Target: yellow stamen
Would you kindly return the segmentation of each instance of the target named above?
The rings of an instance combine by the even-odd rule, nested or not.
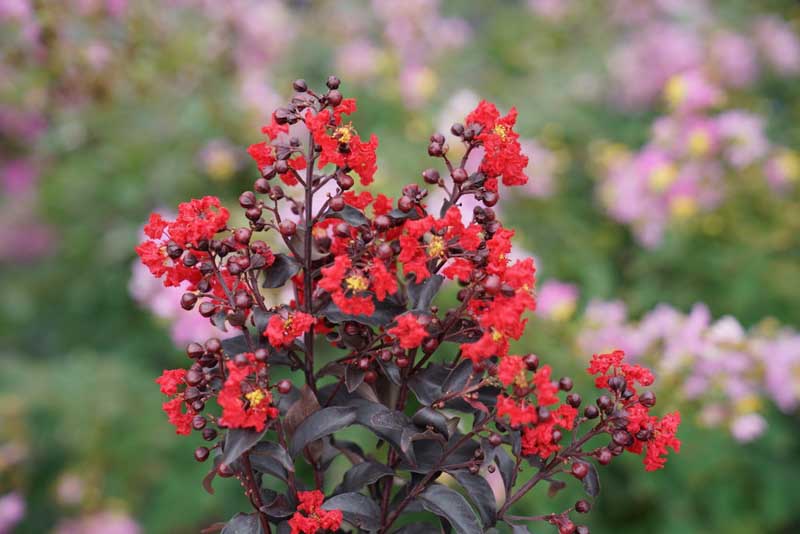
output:
[[[251,407],[257,406],[266,398],[266,394],[260,389],[258,389],[246,394],[245,397],[249,402]]]
[[[694,131],[689,135],[688,145],[690,153],[696,157],[701,157],[707,155],[711,147],[711,140],[706,131]]]
[[[686,82],[681,76],[677,75],[670,78],[665,87],[664,93],[666,101],[671,107],[675,108],[681,105],[686,98],[688,90]]]
[[[506,141],[507,138],[508,128],[501,124],[496,124],[493,130],[495,134],[496,134],[500,137],[502,141]]]
[[[652,190],[656,192],[663,192],[674,182],[678,175],[677,169],[671,164],[665,164],[652,171],[649,177],[649,184]]]
[[[429,255],[433,257],[442,255],[445,251],[445,243],[442,237],[438,236],[433,236],[429,243],[428,247]]]
[[[491,334],[493,342],[498,342],[502,340],[504,336],[503,335],[502,333],[498,331],[493,329]]]
[[[336,129],[334,133],[334,137],[341,143],[346,144],[350,142],[355,132],[354,128],[352,126],[352,122],[347,124]]]
[[[361,275],[355,274],[346,278],[345,282],[348,289],[354,291],[366,291],[369,286],[367,279]]]

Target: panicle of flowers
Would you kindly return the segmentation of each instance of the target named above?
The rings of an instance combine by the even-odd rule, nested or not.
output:
[[[553,379],[553,370],[533,355],[511,355],[512,342],[523,337],[528,314],[536,309],[534,259],[513,259],[512,230],[504,227],[494,209],[506,187],[525,185],[528,160],[519,141],[514,108],[503,116],[494,104],[483,101],[449,130],[461,150],[450,153],[450,143],[441,132],[431,135],[426,152],[440,164],[420,173],[436,195],[417,184],[405,185],[394,198],[355,188],[372,184],[377,170],[377,137],[360,135],[351,117],[358,105],[339,91],[340,80],[331,76],[325,92],[317,93],[298,79],[290,103],[275,110],[262,130],[264,138],[247,149],[259,173],[251,188],[237,198],[247,224],[232,228],[230,213],[216,197],[206,197],[181,204],[174,219],[153,213],[144,230],[146,240],[135,249],[149,272],[167,288],[181,288],[180,306],[231,334],[188,343],[188,367],[166,370],[156,381],[168,399],[162,407],[179,435],[198,432],[210,445],[195,448],[195,459],[214,463],[203,484],[210,490],[214,477],[237,477],[255,511],[232,518],[231,526],[269,532],[273,525],[297,534],[337,531],[343,522],[387,533],[415,499],[435,503],[425,508],[461,529],[477,533],[503,520],[511,507],[541,480],[549,480],[570,464],[573,478],[597,480],[591,458],[604,465],[626,449],[645,453],[648,470],[663,466],[666,446],[677,450],[677,415],[659,420],[648,414],[655,398],[635,388],[649,386],[654,378],[645,368],[616,361],[600,371],[597,388],[614,390],[580,412],[581,396],[570,392],[571,378]],[[502,477],[515,480],[523,458],[542,469],[536,477],[507,486],[509,497],[488,515],[456,517],[442,499],[464,498],[435,481],[438,472],[475,476],[501,470]],[[365,427],[390,448],[381,465],[363,448],[333,435],[354,423]],[[328,498],[322,491],[328,466],[340,454],[354,464],[338,489]],[[566,531],[571,512],[587,513],[589,502],[580,500],[575,507],[540,518]],[[471,413],[475,422],[468,430],[460,430],[450,410]],[[264,289],[285,288],[290,297],[278,304],[265,298]],[[609,445],[584,451],[587,440],[604,434],[610,437]],[[421,475],[412,485],[400,485],[395,475],[409,470]],[[261,479],[275,476],[284,490],[263,492]],[[308,463],[316,490],[307,491],[300,464]],[[452,346],[456,359],[444,363],[439,347]],[[455,297],[453,307],[440,309],[445,300],[443,287]],[[582,438],[578,426],[596,419]],[[584,483],[594,498],[598,485]],[[622,444],[621,431],[636,437]],[[319,354],[322,339],[330,346]],[[473,153],[478,160],[466,170]]]
[[[765,405],[768,400],[787,413],[793,413],[799,404],[797,372],[800,368],[800,335],[791,329],[779,327],[767,320],[747,332],[733,317],[727,316],[714,321],[706,305],[696,304],[687,314],[662,303],[637,321],[629,319],[623,303],[592,301],[587,308],[578,342],[582,351],[601,351],[611,347],[621,347],[634,360],[652,364],[665,381],[675,384],[686,401],[700,404],[700,424],[711,427],[726,427],[737,440],[745,442],[755,439],[766,430]]]

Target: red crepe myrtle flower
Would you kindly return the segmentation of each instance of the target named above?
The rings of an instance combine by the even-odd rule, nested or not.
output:
[[[397,293],[398,287],[395,275],[389,272],[384,263],[379,260],[375,260],[367,265],[363,269],[354,269],[350,258],[345,255],[339,255],[335,259],[333,264],[321,269],[322,277],[318,286],[330,294],[333,301],[343,312],[352,315],[373,315],[375,308],[369,290],[373,290],[378,301],[383,301],[388,294]]]
[[[191,423],[195,413],[190,407],[186,406],[182,397],[176,397],[162,404],[163,411],[167,414],[169,422],[175,426],[176,434],[181,435],[189,435],[191,432]]]
[[[315,322],[315,318],[307,313],[296,311],[292,311],[285,317],[279,314],[271,316],[264,334],[268,339],[271,345],[278,348],[287,347],[299,336],[307,332]]]
[[[400,346],[405,349],[411,349],[419,347],[422,342],[428,335],[425,329],[414,314],[406,313],[397,317],[397,325],[386,332],[397,338]]]
[[[337,531],[341,525],[344,516],[340,510],[326,510],[321,508],[324,498],[324,494],[318,490],[313,491],[301,491],[297,493],[299,502],[296,513],[290,518],[288,522],[291,529],[291,534],[314,534],[320,531]]]
[[[571,406],[565,404],[550,413],[550,419],[546,422],[540,422],[531,426],[527,426],[523,428],[521,442],[523,455],[535,455],[543,458],[547,458],[552,454],[559,451],[562,447],[553,439],[553,433],[556,427],[558,427],[568,430],[572,430],[577,413],[577,410]]]
[[[503,185],[509,186],[526,184],[528,178],[524,171],[528,163],[528,158],[523,154],[518,140],[520,135],[513,131],[517,115],[516,108],[512,108],[505,117],[501,117],[495,105],[484,100],[480,102],[474,111],[467,116],[466,121],[468,125],[476,123],[482,127],[478,139],[484,146],[485,154],[479,169],[490,181],[502,176]]]
[[[360,177],[361,185],[369,185],[372,181],[377,168],[376,150],[378,145],[378,138],[372,134],[368,142],[363,142],[351,124],[341,125],[341,114],[350,114],[356,110],[355,99],[346,99],[331,112],[325,109],[315,114],[309,109],[305,115],[305,124],[312,133],[315,143],[322,147],[318,165],[320,169],[329,163],[345,169],[353,170]]]
[[[498,418],[508,417],[509,422],[512,426],[533,424],[537,421],[536,407],[523,399],[519,401],[505,395],[500,394],[497,399],[497,414]]]
[[[154,381],[160,385],[161,393],[174,397],[161,405],[163,410],[167,414],[169,422],[175,426],[177,435],[189,435],[191,432],[191,422],[195,412],[190,406],[186,406],[184,400],[182,392],[179,392],[179,387],[185,385],[185,379],[186,371],[183,369],[176,369],[172,370],[164,370],[161,376]]]
[[[198,243],[209,240],[226,226],[229,216],[228,210],[222,207],[218,198],[208,196],[198,199],[179,205],[176,221],[168,221],[158,214],[151,214],[150,219],[144,230],[149,239],[135,248],[142,262],[156,278],[165,277],[164,286],[179,286],[186,281],[192,286],[202,278],[200,272],[196,269],[188,267],[178,258],[170,257],[167,250],[170,245],[178,248],[180,254],[183,247],[197,247]],[[207,253],[196,251],[195,256],[204,257]]]
[[[221,423],[230,428],[251,428],[259,432],[263,431],[268,421],[275,419],[280,411],[272,404],[272,396],[269,389],[258,383],[257,374],[267,366],[257,361],[252,353],[244,353],[250,363],[241,367],[232,361],[227,362],[228,375],[221,390],[218,395],[217,400],[222,409]],[[247,380],[252,377],[252,381]]]
[[[526,367],[524,360],[521,356],[510,355],[501,359],[498,365],[497,377],[502,382],[504,386],[509,386],[513,383],[524,387],[526,383],[525,373]]]
[[[154,381],[161,386],[161,393],[170,396],[177,394],[179,386],[184,384],[184,380],[186,373],[186,369],[175,369],[173,370],[164,370],[161,376]]]
[[[623,377],[625,389],[629,390],[634,394],[624,404],[628,419],[627,431],[634,439],[628,450],[636,454],[646,453],[643,462],[647,471],[657,470],[665,466],[667,449],[679,452],[681,444],[676,435],[680,420],[679,411],[669,414],[660,419],[649,414],[649,407],[641,403],[633,384],[639,384],[646,387],[655,382],[651,370],[638,365],[631,365],[624,362],[624,352],[618,350],[613,352],[593,355],[587,372],[596,376],[595,383],[598,388],[606,388],[613,391],[610,379],[614,377]]]

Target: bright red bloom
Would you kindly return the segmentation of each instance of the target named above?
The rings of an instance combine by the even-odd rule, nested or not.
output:
[[[378,301],[383,301],[388,294],[397,293],[398,287],[395,274],[390,273],[383,262],[375,260],[367,266],[368,272],[353,268],[351,259],[345,255],[340,255],[335,258],[333,265],[321,268],[322,278],[318,285],[330,294],[333,301],[343,312],[352,315],[371,315],[375,310],[374,304],[368,291],[373,290]]]
[[[166,229],[170,224],[158,213],[151,213],[148,224],[144,228],[144,233],[152,239],[156,240],[162,238]]]
[[[483,144],[485,155],[478,169],[491,180],[501,176],[504,185],[509,186],[526,184],[528,178],[524,171],[528,163],[528,158],[523,154],[518,140],[520,135],[513,131],[517,115],[516,109],[512,108],[506,117],[501,117],[495,105],[484,100],[480,102],[475,110],[466,117],[466,124],[479,123],[482,127],[481,131],[477,138]]]
[[[681,420],[680,413],[676,411],[665,416],[659,421],[655,425],[652,438],[647,443],[647,448],[644,461],[646,471],[653,471],[662,468],[666,462],[667,448],[671,448],[676,453],[680,451],[681,442],[676,437],[677,430]]]
[[[343,513],[339,510],[326,510],[321,508],[325,496],[318,490],[313,491],[299,491],[297,495],[300,502],[294,515],[289,519],[288,523],[291,529],[291,534],[314,534],[320,531],[335,531],[339,529],[343,519]]]
[[[161,386],[161,393],[170,396],[177,394],[179,386],[184,384],[184,380],[186,373],[186,369],[175,369],[173,370],[164,370],[162,374],[155,382]]]
[[[183,398],[180,396],[172,399],[162,404],[163,411],[167,414],[169,422],[175,426],[177,435],[189,435],[191,432],[191,423],[195,413],[191,408],[185,405]],[[186,408],[185,412],[182,410]]]
[[[275,149],[268,142],[261,142],[250,145],[246,151],[256,163],[259,169],[262,170],[266,167],[273,165],[276,161],[275,154]]]
[[[392,198],[386,196],[380,193],[376,198],[373,207],[373,212],[375,216],[389,213],[392,209]]]
[[[497,376],[504,386],[509,386],[512,384],[525,385],[525,374],[526,366],[522,357],[513,355],[509,355],[500,359],[497,370]]]
[[[162,374],[155,382],[159,384],[162,393],[166,395],[173,396],[173,398],[162,404],[163,411],[167,414],[169,422],[175,426],[177,435],[189,435],[191,432],[191,422],[196,412],[189,406],[185,404],[183,393],[179,391],[179,387],[185,384],[184,379],[186,372],[183,368],[173,370],[164,370]]]
[[[345,203],[362,211],[373,202],[373,198],[370,192],[366,191],[357,194],[353,191],[347,191],[342,194]]]
[[[406,313],[397,317],[397,325],[386,332],[397,338],[401,347],[405,349],[411,349],[419,347],[422,342],[428,335],[427,331],[419,322],[416,316],[411,313]]]
[[[322,150],[320,154],[318,166],[322,168],[329,163],[345,169],[350,169],[358,174],[362,185],[369,185],[372,181],[377,168],[376,150],[378,145],[378,138],[372,134],[368,142],[363,142],[351,124],[341,125],[341,114],[349,114],[356,110],[355,100],[349,99],[346,105],[344,101],[334,111],[332,117],[330,110],[326,109],[314,114],[312,110],[307,111],[304,118],[306,125],[311,132],[315,143],[320,146]]]
[[[279,414],[278,408],[272,405],[272,396],[268,388],[257,385],[255,374],[267,366],[255,360],[253,353],[245,353],[250,363],[240,367],[230,360],[226,364],[228,375],[224,384],[216,399],[222,410],[221,423],[230,428],[252,428],[259,432],[264,430],[268,421],[275,419]],[[247,380],[250,376],[254,377],[252,383]]]
[[[577,410],[569,405],[564,404],[557,409],[551,412],[551,419],[546,423],[539,423],[532,426],[523,427],[521,443],[523,455],[536,455],[545,459],[562,448],[553,438],[553,432],[556,426],[569,430],[573,428]]]
[[[535,391],[537,399],[537,403],[541,406],[547,406],[558,403],[559,399],[556,395],[558,391],[558,386],[552,382],[551,378],[552,368],[547,365],[542,365],[534,375],[533,381],[536,387]]]
[[[537,414],[536,407],[526,402],[525,400],[517,401],[510,397],[501,394],[497,398],[497,418],[508,417],[511,425],[515,426],[519,425],[522,426],[536,423],[538,419]]]
[[[278,314],[271,316],[264,334],[268,338],[270,343],[273,347],[280,348],[289,346],[299,336],[307,332],[315,322],[315,318],[311,315],[297,311],[292,311],[285,318]]]

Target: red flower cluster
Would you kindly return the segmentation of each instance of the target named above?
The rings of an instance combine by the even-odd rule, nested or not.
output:
[[[527,367],[522,357],[510,355],[502,358],[498,365],[497,376],[505,386],[514,385],[514,392],[512,396],[500,394],[497,399],[497,414],[499,418],[507,417],[510,425],[522,427],[522,452],[526,455],[536,455],[542,458],[546,458],[561,449],[556,438],[556,426],[569,431],[573,428],[578,411],[566,403],[553,410],[546,408],[559,402],[557,395],[558,386],[551,381],[551,367],[543,366],[534,372],[530,381],[527,376]]]
[[[518,140],[520,135],[513,131],[517,115],[517,110],[513,107],[505,117],[501,117],[499,112],[495,105],[484,100],[477,107],[465,120],[468,125],[477,123],[482,127],[477,139],[483,144],[485,155],[478,170],[487,176],[486,188],[492,190],[497,191],[496,179],[501,176],[504,185],[524,185],[528,179],[524,172],[529,159],[523,154]]]
[[[428,333],[415,315],[411,313],[407,313],[397,317],[397,325],[386,332],[396,338],[401,348],[406,349],[413,349],[419,347],[423,340],[428,337]]]
[[[288,124],[278,124],[273,113],[270,125],[262,126],[262,132],[269,138],[270,142],[263,142],[250,145],[247,151],[256,163],[263,174],[269,174],[277,159],[277,149],[270,143],[277,140],[281,134],[288,138],[289,127]],[[302,153],[298,152],[295,156],[288,159],[288,167],[297,171],[306,169],[307,164]],[[298,182],[292,171],[288,170],[280,174],[281,180],[287,185],[292,186],[297,184]]]
[[[680,423],[680,412],[669,413],[661,419],[649,414],[649,408],[653,403],[638,396],[633,384],[648,386],[654,382],[654,377],[649,369],[636,365],[631,365],[623,363],[624,351],[612,351],[614,352],[593,355],[587,372],[593,375],[600,375],[594,380],[598,388],[604,388],[610,391],[628,391],[633,394],[623,398],[622,406],[627,414],[628,421],[627,430],[630,435],[630,440],[625,447],[636,455],[645,452],[643,462],[648,472],[662,468],[666,461],[667,448],[679,453],[681,442],[675,437]]]
[[[321,508],[324,500],[324,494],[317,490],[313,491],[299,491],[297,494],[299,501],[296,513],[289,519],[288,523],[291,529],[291,534],[314,534],[320,531],[337,531],[341,525],[344,516],[340,510],[326,510]]]
[[[306,333],[315,324],[315,318],[307,313],[296,311],[290,311],[285,317],[279,313],[272,315],[263,334],[267,337],[272,346],[278,348],[288,347],[297,337]]]
[[[378,145],[378,139],[373,133],[367,143],[363,142],[351,124],[342,125],[341,114],[348,115],[357,110],[355,99],[345,99],[332,111],[325,109],[315,114],[311,109],[307,110],[304,117],[305,123],[312,134],[315,143],[322,148],[318,163],[320,169],[329,163],[345,169],[345,172],[352,170],[358,174],[362,185],[369,185],[372,181],[377,168],[376,150]]]
[[[380,301],[384,301],[388,295],[397,293],[398,288],[396,274],[389,271],[383,261],[377,258],[365,265],[363,269],[354,268],[350,257],[345,255],[336,256],[333,264],[321,269],[322,278],[317,285],[329,293],[334,303],[345,313],[352,315],[373,315],[375,308],[372,298],[372,293]]]
[[[447,259],[462,256],[476,251],[481,242],[482,227],[473,223],[466,227],[463,224],[460,210],[456,207],[450,207],[441,219],[436,219],[430,215],[417,220],[407,220],[404,226],[404,234],[400,236],[400,245],[401,251],[398,258],[406,275],[414,274],[416,282],[420,282],[430,277],[429,262],[434,266],[438,263],[443,264]],[[456,272],[445,270],[445,274],[452,274]]]
[[[251,428],[259,432],[263,431],[268,421],[275,419],[279,413],[278,408],[272,405],[272,396],[264,379],[267,364],[257,361],[253,353],[245,353],[248,362],[243,365],[228,361],[226,366],[228,371],[228,375],[217,397],[217,402],[222,408],[220,423],[230,428]]]
[[[475,342],[462,344],[461,349],[464,356],[478,363],[492,356],[502,357],[508,354],[509,339],[519,339],[524,331],[527,321],[523,316],[525,312],[534,310],[536,305],[533,293],[535,282],[535,270],[533,259],[529,258],[509,264],[507,256],[511,249],[510,237],[514,234],[509,230],[501,229],[487,242],[488,256],[488,264],[485,269],[487,275],[483,283],[488,290],[490,298],[472,300],[468,308],[477,320],[483,331],[481,338]]]
[[[193,418],[196,413],[189,404],[185,402],[183,392],[179,392],[179,388],[185,385],[186,369],[175,369],[173,370],[164,370],[161,376],[154,381],[160,385],[161,393],[173,397],[168,401],[162,404],[163,411],[167,414],[169,422],[175,426],[177,435],[189,435],[191,432],[191,423]]]
[[[229,216],[228,210],[222,207],[218,198],[207,196],[201,199],[179,204],[177,220],[171,222],[166,220],[160,215],[155,213],[151,214],[149,222],[144,229],[145,233],[150,239],[140,244],[136,250],[143,263],[157,279],[166,275],[164,286],[179,286],[184,282],[189,282],[192,287],[200,280],[201,274],[198,270],[185,265],[183,261],[178,261],[183,248],[188,247],[198,248],[200,243],[206,242],[226,227]],[[170,255],[171,248],[178,251],[177,256]],[[205,257],[206,253],[198,251],[196,256]]]

